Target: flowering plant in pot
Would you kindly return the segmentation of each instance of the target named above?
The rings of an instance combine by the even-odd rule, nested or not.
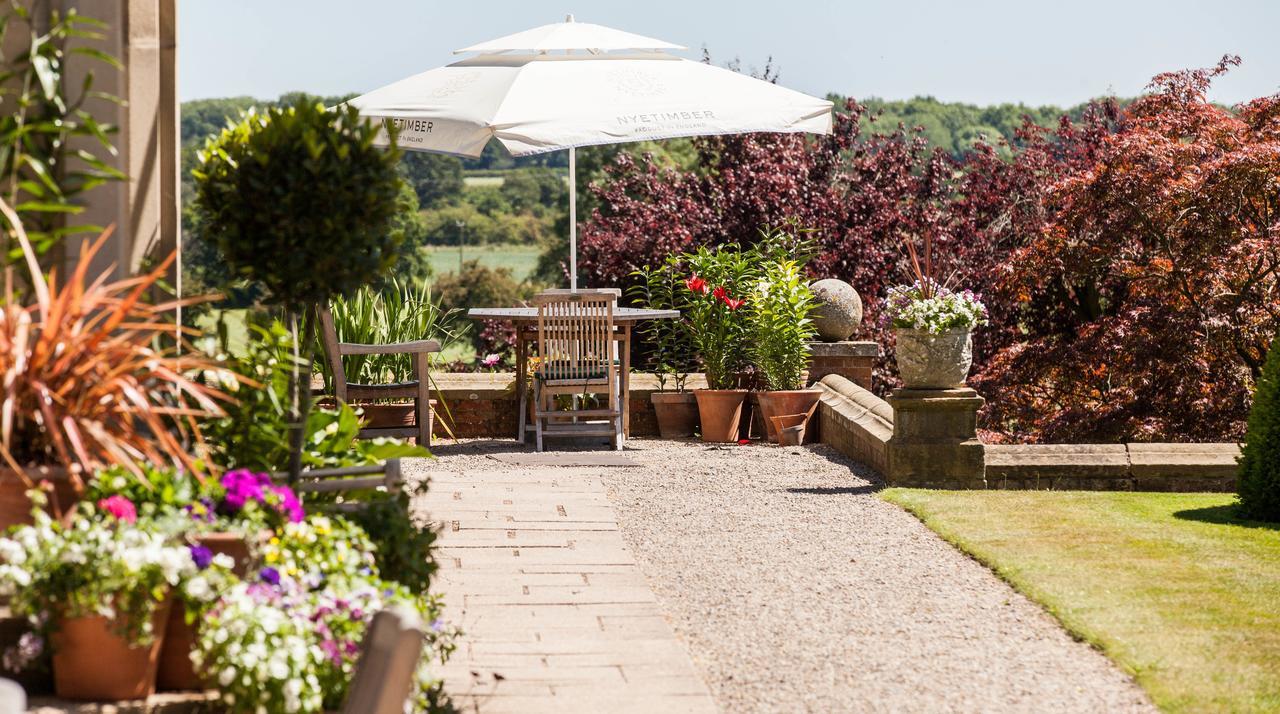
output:
[[[702,363],[709,389],[695,390],[703,440],[713,442],[736,442],[746,390],[738,388],[740,375],[747,363],[747,328],[746,293],[750,289],[756,266],[751,253],[742,251],[735,246],[720,246],[713,250],[704,247],[683,256],[691,272],[685,283],[683,314],[688,326],[691,342]]]
[[[650,395],[661,437],[667,439],[692,437],[698,426],[697,397],[686,390],[687,377],[696,368],[690,322],[683,320],[650,320],[640,326],[639,331],[652,348],[648,361],[658,381],[658,391]],[[654,310],[679,310],[687,301],[688,284],[682,276],[688,273],[682,256],[668,256],[660,266],[639,269],[632,274],[639,281],[628,294],[633,300]]]
[[[809,356],[808,344],[817,332],[810,315],[816,307],[816,300],[803,274],[802,266],[798,261],[784,259],[766,262],[751,297],[749,317],[750,357],[762,376],[766,389],[759,394],[759,402],[770,441],[778,441],[774,417],[801,414],[807,416],[816,403],[820,392],[802,389]]]
[[[345,697],[359,653],[359,644],[374,613],[393,604],[413,608],[430,627],[418,673],[418,686],[411,696],[414,711],[440,712],[445,702],[439,680],[432,674],[453,649],[454,630],[443,625],[439,598],[415,594],[407,587],[381,579],[373,554],[373,544],[362,530],[342,517],[312,515],[299,522],[285,524],[264,549],[263,566],[252,578],[227,591],[209,611],[194,658],[220,689],[223,702],[238,711],[315,712],[338,709]]]
[[[6,653],[6,665],[22,668],[46,649],[51,649],[55,689],[59,697],[71,699],[117,700],[145,698],[154,691],[159,653],[173,593],[208,602],[216,590],[211,584],[212,574],[201,571],[216,566],[216,571],[229,576],[225,562],[203,561],[200,553],[178,542],[165,522],[139,516],[135,504],[119,494],[93,503],[81,502],[77,516],[69,525],[51,518],[39,507],[33,513],[33,524],[17,527],[8,538],[0,539],[0,595],[8,597],[11,609],[27,618],[33,630],[24,635],[15,652]],[[38,503],[44,496],[34,491],[31,497]]]
[[[98,473],[86,493],[92,500],[122,499],[134,504],[144,518],[155,518],[189,547],[199,570],[207,570],[214,562],[227,571],[243,577],[275,530],[287,523],[302,521],[304,513],[301,503],[291,488],[273,482],[269,474],[242,469],[227,471],[217,479],[201,483],[178,470],[147,467],[144,481],[129,478],[118,468]],[[207,575],[201,575],[192,598],[181,595],[171,608],[158,663],[157,684],[161,690],[203,690],[205,683],[192,666],[191,655],[199,623],[208,607],[209,595],[218,592]]]
[[[924,242],[923,262],[913,243],[906,241],[916,279],[912,284],[890,288],[883,304],[882,323],[894,327],[896,340],[895,356],[905,388],[914,389],[943,389],[963,386],[972,362],[972,329],[987,323],[987,309],[978,296],[967,289],[956,293],[935,279],[931,235]]]

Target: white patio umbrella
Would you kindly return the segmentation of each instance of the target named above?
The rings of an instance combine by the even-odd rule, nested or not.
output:
[[[831,133],[833,103],[722,68],[663,52],[684,47],[598,25],[574,22],[570,15],[564,23],[550,24],[457,50],[478,55],[398,81],[349,101],[363,115],[398,127],[400,148],[478,158],[489,140],[496,137],[514,157],[568,149],[570,185],[570,287],[576,289],[576,147],[688,136],[765,132]]]

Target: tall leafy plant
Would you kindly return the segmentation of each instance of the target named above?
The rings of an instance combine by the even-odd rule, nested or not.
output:
[[[816,329],[810,315],[817,305],[799,262],[794,260],[766,261],[749,301],[750,336],[749,349],[751,360],[762,374],[766,387],[771,390],[792,390],[801,388],[809,357],[808,342],[813,339]]]
[[[695,357],[692,334],[689,323],[683,320],[650,320],[639,326],[639,331],[651,348],[649,362],[658,380],[660,391],[667,391],[669,386],[682,393],[689,373],[695,370]],[[688,290],[684,277],[688,269],[683,256],[673,255],[667,257],[660,266],[643,268],[633,274],[639,281],[627,292],[633,303],[660,310],[677,310],[685,306],[689,299]]]
[[[703,364],[708,384],[711,389],[733,389],[738,387],[740,376],[748,364],[748,324],[746,311],[742,309],[746,302],[745,296],[754,286],[758,265],[755,252],[739,250],[737,246],[721,246],[714,249],[703,247],[683,257],[691,273],[685,281],[684,317],[688,322],[692,343]]]
[[[431,288],[427,285],[417,287],[392,279],[384,290],[365,286],[349,297],[337,296],[330,304],[338,339],[343,342],[366,344],[386,344],[433,338],[440,342],[443,350],[462,341],[466,337],[467,324],[459,322],[460,308],[443,308],[432,296]],[[370,383],[404,382],[413,379],[411,354],[364,354],[343,356],[343,370],[351,381]],[[327,390],[332,390],[333,376],[326,360],[317,359],[316,364],[323,376]],[[322,345],[316,344],[317,356]]]
[[[354,107],[328,108],[301,98],[294,105],[250,113],[209,141],[199,155],[200,167],[196,172],[196,201],[208,239],[214,243],[232,273],[262,285],[270,300],[286,311],[294,345],[295,359],[290,381],[290,475],[295,479],[301,468],[303,439],[310,404],[309,373],[318,304],[375,282],[397,261],[404,234],[392,229],[402,183],[396,169],[401,154],[394,144],[386,148],[374,145],[382,128],[361,118]]]
[[[102,156],[117,154],[110,140],[116,126],[96,120],[86,107],[90,101],[119,102],[117,98],[94,89],[94,71],[85,72],[81,81],[71,85],[68,76],[68,62],[78,56],[86,63],[117,70],[122,67],[115,58],[82,42],[102,40],[102,22],[80,14],[74,7],[63,9],[42,0],[8,0],[0,21],[0,43],[21,32],[25,37],[16,56],[6,58],[0,73],[0,97],[7,111],[0,118],[0,190],[23,222],[35,252],[42,255],[68,234],[101,232],[100,226],[80,224],[67,220],[84,210],[79,200],[88,191],[105,182],[125,179],[124,174],[104,161]],[[10,261],[21,260],[21,248],[6,237],[5,253]],[[38,16],[47,23],[34,21]]]

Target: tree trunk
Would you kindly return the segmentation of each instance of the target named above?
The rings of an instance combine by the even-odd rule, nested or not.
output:
[[[289,434],[289,444],[288,483],[293,487],[299,478],[302,468],[302,452],[304,444],[307,420],[311,403],[311,363],[316,313],[313,306],[308,306],[303,313],[302,335],[300,340],[298,328],[297,312],[290,310],[290,326],[294,339],[294,364],[290,374],[289,387],[292,413]]]

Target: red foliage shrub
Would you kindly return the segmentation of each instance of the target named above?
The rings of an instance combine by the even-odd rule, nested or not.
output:
[[[1117,132],[1104,138],[1092,162],[1073,171],[1044,194],[1048,212],[1042,230],[998,269],[998,308],[1016,315],[1024,333],[989,360],[973,383],[989,398],[988,422],[1016,438],[1058,441],[1109,439],[1161,440],[1166,439],[1217,440],[1242,436],[1253,382],[1259,376],[1270,341],[1280,324],[1280,96],[1257,99],[1230,112],[1206,101],[1209,83],[1239,61],[1228,56],[1216,68],[1163,74],[1153,80],[1150,93],[1126,109]]]
[[[920,133],[900,127],[883,134],[863,132],[864,108],[851,100],[839,114],[831,136],[753,135],[700,139],[697,170],[682,173],[620,153],[596,194],[601,202],[582,234],[581,266],[596,284],[627,287],[637,267],[656,265],[668,254],[728,242],[751,245],[761,226],[793,221],[812,230],[821,252],[809,267],[814,276],[849,280],[864,297],[866,334],[885,348],[876,376],[880,389],[893,385],[891,334],[877,326],[880,301],[889,286],[909,279],[900,238],[933,235],[948,284],[982,292],[993,323],[976,334],[974,385],[989,398],[984,424],[997,438],[1048,441],[1105,439],[1168,440],[1237,438],[1242,434],[1251,385],[1261,369],[1269,339],[1280,325],[1280,97],[1265,97],[1228,112],[1204,99],[1210,81],[1237,61],[1230,57],[1216,68],[1158,75],[1151,93],[1122,111],[1112,102],[1097,102],[1074,124],[1065,117],[1053,131],[1026,123],[1011,146],[979,145],[960,161],[929,146]]]

